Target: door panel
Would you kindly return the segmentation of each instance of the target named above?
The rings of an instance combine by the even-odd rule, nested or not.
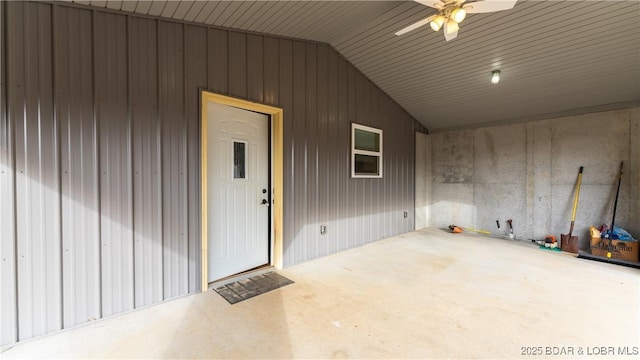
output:
[[[209,238],[208,281],[213,281],[269,263],[269,204],[261,204],[263,199],[269,200],[269,119],[266,115],[211,102],[208,105],[208,142],[207,154],[208,168],[207,185],[210,190],[207,201],[208,209]]]

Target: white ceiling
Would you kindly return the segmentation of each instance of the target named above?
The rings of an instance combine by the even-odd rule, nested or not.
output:
[[[77,3],[224,27],[329,43],[431,131],[545,118],[640,105],[640,1],[542,1],[520,0],[512,10],[486,14],[470,14],[463,22],[457,39],[446,43],[441,32],[435,33],[427,26],[401,36],[393,35],[396,31],[435,12],[435,10],[410,1],[81,1]],[[502,80],[497,86],[489,83],[490,76],[493,69],[501,69]]]

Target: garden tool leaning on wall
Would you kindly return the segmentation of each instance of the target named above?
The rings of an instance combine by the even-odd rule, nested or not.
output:
[[[573,236],[572,234],[574,227],[579,196],[582,176],[583,172],[583,167],[581,166],[579,170],[573,206],[571,222],[569,234],[561,234],[561,250],[577,254],[579,251],[579,239],[577,236]]]

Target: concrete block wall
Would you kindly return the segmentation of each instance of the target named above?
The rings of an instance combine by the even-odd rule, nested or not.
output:
[[[426,155],[429,178],[420,181],[431,181],[430,190],[425,197],[427,203],[428,225],[444,228],[451,224],[497,232],[495,220],[500,220],[504,230],[507,219],[513,219],[515,235],[519,238],[542,238],[549,233],[558,236],[569,231],[578,168],[584,165],[584,171],[574,233],[579,236],[581,249],[589,246],[589,226],[611,222],[620,161],[624,161],[624,171],[616,215],[616,224],[628,230],[635,238],[640,238],[640,108],[626,109],[504,125],[431,134],[426,144],[430,149],[422,151]]]

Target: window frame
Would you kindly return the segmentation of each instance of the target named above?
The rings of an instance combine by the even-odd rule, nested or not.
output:
[[[249,143],[247,140],[236,139],[232,139],[231,144],[231,155],[232,159],[231,164],[231,181],[246,181],[249,177],[248,151]],[[244,177],[240,178],[235,177],[235,143],[240,143],[244,144]]]
[[[383,178],[383,130],[355,123],[352,123],[351,130],[351,178]],[[379,136],[379,151],[373,151],[356,149],[355,138],[356,130],[364,131],[376,134]],[[356,160],[355,162],[356,155],[363,155],[377,157],[378,159],[378,174],[357,174],[355,168]]]

